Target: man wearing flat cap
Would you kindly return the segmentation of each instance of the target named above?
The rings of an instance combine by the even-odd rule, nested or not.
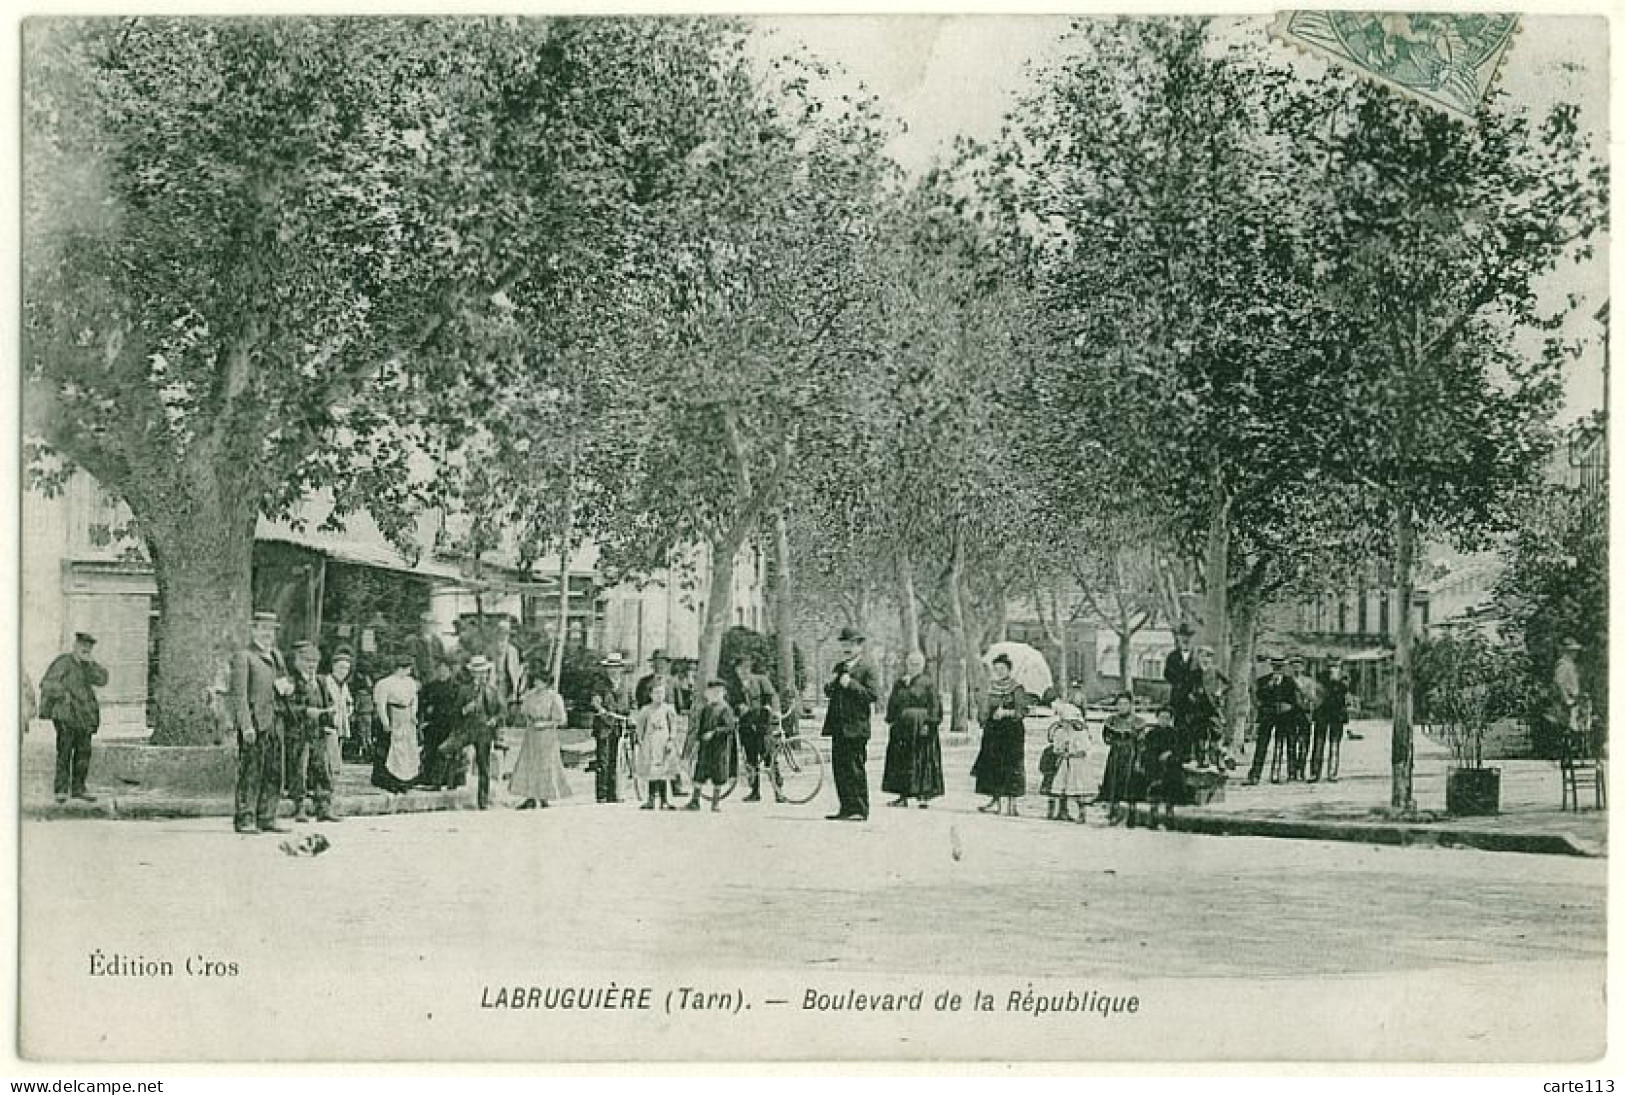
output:
[[[779,697],[771,678],[755,669],[753,654],[743,651],[735,657],[735,673],[737,690],[734,702],[740,743],[749,769],[749,792],[744,802],[760,801],[760,781],[762,762],[770,756],[768,746],[771,731],[779,719]],[[777,801],[784,801],[779,787],[779,772],[773,770],[769,773]]]
[[[85,790],[93,738],[100,726],[100,709],[95,689],[107,685],[108,673],[93,658],[94,636],[78,631],[72,651],[60,655],[53,661],[41,683],[39,715],[53,721],[56,731],[55,801],[65,803],[69,797],[92,803],[96,799]]]
[[[238,736],[238,759],[235,801],[235,830],[241,834],[288,831],[275,821],[281,796],[285,754],[286,702],[294,689],[283,655],[275,646],[278,622],[274,612],[256,612],[252,619],[250,644],[232,656],[228,696]]]
[[[1176,647],[1166,657],[1164,667],[1164,680],[1169,686],[1169,706],[1172,713],[1178,739],[1182,744],[1182,756],[1186,761],[1195,759],[1189,747],[1193,739],[1189,707],[1192,689],[1199,679],[1195,655],[1192,650],[1193,629],[1187,622],[1181,622],[1174,632]]]
[[[318,674],[320,652],[313,642],[302,640],[293,645],[294,687],[287,706],[286,748],[292,760],[288,770],[288,794],[295,806],[294,821],[302,823],[310,820],[305,803],[307,790],[318,821],[329,822],[339,821],[332,808],[333,773],[330,764],[331,750],[326,741],[328,734],[337,735],[333,705],[329,700]]]
[[[829,816],[830,820],[867,820],[869,801],[866,762],[872,706],[877,696],[873,671],[864,655],[864,636],[856,628],[846,627],[841,630],[839,638],[844,654],[825,690],[828,707],[822,735],[832,739],[831,762],[839,804],[837,813]]]

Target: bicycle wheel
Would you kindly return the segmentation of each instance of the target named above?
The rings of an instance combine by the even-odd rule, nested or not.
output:
[[[774,782],[780,794],[790,803],[800,805],[812,801],[820,791],[824,778],[824,763],[822,754],[814,745],[800,738],[790,738],[778,742],[774,748]]]
[[[630,733],[623,733],[618,749],[617,778],[617,798],[623,801],[643,802],[647,791],[645,783],[636,777],[636,751],[635,742]]]

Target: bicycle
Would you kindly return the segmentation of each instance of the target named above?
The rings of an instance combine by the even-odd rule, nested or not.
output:
[[[725,799],[736,789],[742,775],[746,783],[754,783],[761,768],[765,768],[779,799],[799,806],[812,801],[820,791],[824,780],[824,758],[817,747],[799,735],[799,715],[793,709],[777,717],[767,733],[763,765],[753,765],[747,760],[738,729],[731,732],[731,758],[728,781],[717,789],[718,801]]]
[[[621,801],[642,802],[646,793],[646,784],[636,776],[636,756],[637,740],[632,717],[605,711],[598,714],[620,727],[619,740],[616,753],[616,798]]]

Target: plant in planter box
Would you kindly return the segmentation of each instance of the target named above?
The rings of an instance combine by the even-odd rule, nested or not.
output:
[[[1517,708],[1508,692],[1509,682],[1515,680],[1507,653],[1490,645],[1481,634],[1451,635],[1424,643],[1417,653],[1416,674],[1419,713],[1433,735],[1450,749],[1452,764],[1447,774],[1446,805],[1451,814],[1492,814],[1498,812],[1500,769],[1484,766],[1484,735],[1495,719]]]

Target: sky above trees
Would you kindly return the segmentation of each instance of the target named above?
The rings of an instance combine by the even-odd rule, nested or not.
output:
[[[906,171],[919,174],[947,155],[956,136],[991,141],[1018,96],[1034,86],[1033,68],[1054,63],[1071,16],[892,15],[884,16],[775,16],[759,20],[773,32],[765,39],[773,50],[792,43],[802,45],[838,69],[831,80],[867,89],[905,128],[890,141],[888,151]],[[1605,147],[1608,128],[1608,33],[1600,16],[1525,16],[1517,40],[1500,73],[1500,86],[1539,116],[1558,100],[1581,105],[1580,127],[1596,133]],[[1607,236],[1602,237],[1595,259],[1554,272],[1543,287],[1553,300],[1574,292],[1587,302],[1562,330],[1565,337],[1591,339],[1585,355],[1568,371],[1563,421],[1577,420],[1604,406],[1601,330],[1591,317],[1608,297]],[[1227,21],[1226,32],[1238,38],[1267,34],[1268,16],[1246,16]],[[1277,42],[1274,47],[1308,78],[1320,73],[1324,64]]]

